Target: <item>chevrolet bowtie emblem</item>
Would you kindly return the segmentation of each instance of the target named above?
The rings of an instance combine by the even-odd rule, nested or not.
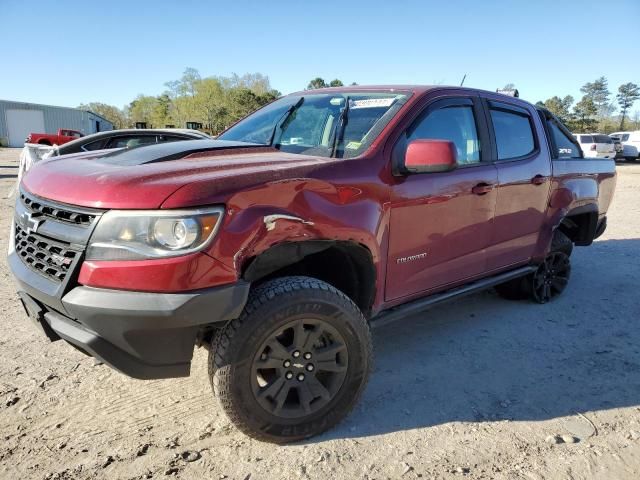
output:
[[[23,221],[26,223],[26,228],[27,234],[36,233],[40,225],[45,221],[39,217],[34,217],[31,213],[25,212],[22,216]]]

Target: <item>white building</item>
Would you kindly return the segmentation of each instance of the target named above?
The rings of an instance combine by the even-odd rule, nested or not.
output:
[[[57,133],[58,129],[70,129],[79,131],[86,135],[102,131],[114,129],[112,123],[100,116],[92,112],[73,108],[0,100],[0,145],[15,147],[22,147],[27,136],[31,133]]]

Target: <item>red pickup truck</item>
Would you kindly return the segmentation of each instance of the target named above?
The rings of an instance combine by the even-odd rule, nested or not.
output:
[[[305,438],[328,429],[348,414],[363,390],[372,366],[371,325],[402,318],[435,304],[494,286],[503,296],[546,303],[564,291],[570,276],[570,256],[574,245],[588,245],[603,232],[615,185],[614,160],[585,159],[573,136],[553,115],[517,98],[472,89],[448,87],[351,87],[302,92],[283,97],[245,118],[214,140],[174,142],[107,153],[94,152],[50,159],[37,164],[23,179],[16,203],[9,259],[25,311],[51,340],[62,339],[132,377],[147,379],[189,375],[194,345],[209,348],[209,374],[214,393],[233,422],[247,434],[266,441],[283,442]]]
[[[66,129],[59,129],[57,134],[38,133],[32,133],[26,138],[25,143],[48,145],[50,146],[55,145],[61,145],[76,139],[80,138],[84,135],[78,131]]]

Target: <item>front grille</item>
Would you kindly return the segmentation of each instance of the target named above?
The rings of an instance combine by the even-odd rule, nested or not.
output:
[[[25,206],[33,213],[39,213],[45,216],[60,222],[69,223],[84,226],[90,226],[95,218],[95,215],[83,212],[75,212],[65,208],[46,204],[36,198],[32,198],[21,192],[20,198]]]
[[[94,227],[103,211],[62,204],[36,197],[21,190],[16,205],[14,224],[14,237],[15,253],[29,269],[54,282],[59,283],[63,289],[67,288],[75,270],[80,264],[82,256]]]
[[[81,252],[70,248],[70,245],[63,242],[55,241],[33,233],[29,233],[17,224],[15,226],[15,251],[26,265],[38,273],[58,282],[62,282],[66,277],[75,259]]]

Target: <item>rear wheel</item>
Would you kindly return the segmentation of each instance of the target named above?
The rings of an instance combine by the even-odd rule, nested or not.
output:
[[[561,252],[565,253],[568,257],[571,256],[573,249],[573,243],[569,237],[561,231],[557,230],[554,234],[552,241],[551,248],[551,252]]]
[[[545,303],[561,293],[568,282],[570,274],[570,263],[569,258],[573,249],[573,242],[562,232],[558,230],[554,233],[551,246],[551,251],[535,272],[526,276],[509,281],[495,287],[496,291],[501,297],[511,300],[521,300],[530,298],[539,303]],[[550,279],[554,282],[550,287],[544,287]],[[554,266],[549,268],[549,261]]]
[[[214,392],[231,421],[242,431],[257,439],[279,443],[294,441],[315,435],[333,426],[345,417],[355,404],[365,386],[371,366],[371,340],[368,324],[355,304],[344,294],[325,282],[307,277],[285,277],[267,282],[253,291],[242,315],[218,332],[209,354],[209,373]]]
[[[563,252],[551,252],[530,278],[529,285],[532,299],[538,303],[546,303],[562,293],[566,287],[570,277],[571,269],[569,257]]]

